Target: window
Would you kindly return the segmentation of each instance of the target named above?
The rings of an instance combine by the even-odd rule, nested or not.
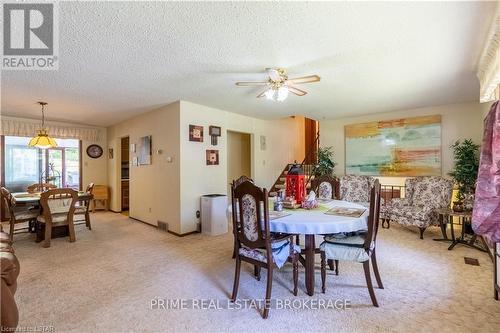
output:
[[[14,192],[20,192],[25,191],[27,186],[43,181],[51,183],[59,187],[69,187],[77,190],[80,189],[80,144],[79,140],[71,139],[55,139],[59,147],[43,150],[27,146],[30,138],[22,137],[5,136],[4,146],[5,158],[4,164],[5,168],[5,187]]]

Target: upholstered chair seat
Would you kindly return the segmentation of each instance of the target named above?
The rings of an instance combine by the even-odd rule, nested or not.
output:
[[[282,267],[291,252],[293,253],[300,254],[300,246],[294,245],[287,239],[282,240],[271,241],[273,261],[280,269]],[[264,263],[267,263],[267,256],[265,248],[259,249],[253,249],[243,246],[239,250],[239,255],[252,259],[257,260]],[[292,246],[292,250],[290,250],[290,246]]]
[[[15,215],[16,220],[31,220],[36,219],[39,214],[39,210],[31,210],[29,211],[22,211],[14,213]]]

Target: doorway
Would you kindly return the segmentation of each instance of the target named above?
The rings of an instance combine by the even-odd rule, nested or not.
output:
[[[230,185],[232,181],[243,175],[250,177],[252,176],[251,171],[251,135],[246,133],[227,131],[227,192],[230,196]]]
[[[128,216],[129,206],[129,182],[130,176],[129,178],[130,165],[129,161],[130,161],[129,155],[130,149],[130,142],[129,137],[122,137],[121,140],[121,149],[120,147],[121,155],[121,166],[120,170],[121,174],[121,209],[122,213]]]
[[[317,153],[319,146],[319,123],[315,120],[307,118],[304,118],[304,127],[305,143],[304,141],[305,147],[305,164],[316,164],[317,160]]]

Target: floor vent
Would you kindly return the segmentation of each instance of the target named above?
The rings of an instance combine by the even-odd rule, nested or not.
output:
[[[480,266],[478,259],[474,258],[466,257],[464,257],[465,264],[477,266]]]
[[[160,221],[158,221],[158,228],[159,230],[167,232],[168,230],[168,223]]]

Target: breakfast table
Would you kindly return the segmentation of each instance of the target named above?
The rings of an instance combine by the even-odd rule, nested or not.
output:
[[[367,229],[367,223],[369,211],[365,206],[350,202],[338,200],[328,200],[320,201],[318,207],[313,209],[285,209],[281,212],[277,212],[273,211],[273,200],[271,199],[269,203],[269,209],[270,231],[275,232],[293,234],[304,235],[305,239],[304,249],[302,250],[300,261],[305,268],[306,289],[308,296],[313,296],[315,287],[315,256],[316,252],[315,235],[321,235],[352,232]],[[348,212],[342,215],[338,214],[333,215],[330,213],[333,208],[338,208],[353,209],[361,212],[364,211],[360,216],[349,216]],[[231,207],[229,207],[228,216],[233,216],[229,214]]]

